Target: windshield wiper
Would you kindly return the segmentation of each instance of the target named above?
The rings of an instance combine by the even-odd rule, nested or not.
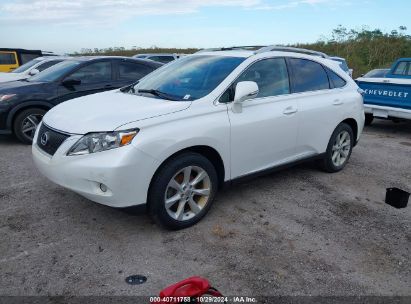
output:
[[[134,94],[135,92],[134,86],[139,83],[139,79],[138,81],[136,81],[131,84],[124,87],[120,88],[120,91],[124,93],[130,93]]]
[[[166,93],[160,91],[155,89],[140,89],[136,92],[141,93],[146,93],[154,95],[163,99],[166,99],[174,101],[181,101],[181,99]]]

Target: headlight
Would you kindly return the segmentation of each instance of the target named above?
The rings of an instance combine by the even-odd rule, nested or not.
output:
[[[0,102],[2,101],[6,101],[14,97],[15,96],[17,95],[15,94],[7,94],[1,95],[0,93]]]
[[[130,144],[139,131],[139,129],[132,129],[134,130],[129,130],[113,132],[95,133],[90,133],[85,135],[77,141],[67,153],[68,156],[75,155],[81,155],[88,154],[105,151],[124,146]]]

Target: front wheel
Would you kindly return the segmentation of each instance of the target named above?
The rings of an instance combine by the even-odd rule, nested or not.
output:
[[[42,119],[46,112],[44,109],[36,108],[30,108],[25,110],[18,114],[14,121],[13,130],[15,135],[22,143],[27,144],[31,144],[37,127],[40,123]]]
[[[320,163],[321,167],[327,172],[333,173],[339,171],[343,169],[347,163],[351,155],[353,147],[354,139],[352,128],[346,123],[340,123],[334,131],[330,139],[324,159]]]
[[[150,214],[157,223],[169,229],[181,229],[186,228],[195,224],[203,218],[210,208],[214,198],[218,185],[218,179],[216,171],[212,163],[205,157],[197,153],[187,152],[171,159],[165,163],[155,175],[151,184],[148,197],[148,209]]]

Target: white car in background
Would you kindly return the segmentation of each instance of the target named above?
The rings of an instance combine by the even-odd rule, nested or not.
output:
[[[205,51],[179,59],[158,69],[134,84],[122,89],[83,97],[57,105],[46,114],[34,137],[32,150],[35,163],[41,172],[52,181],[99,203],[115,207],[125,207],[146,204],[149,212],[157,222],[171,229],[185,228],[198,222],[210,208],[217,190],[226,183],[304,160],[317,159],[326,172],[338,172],[344,168],[362,132],[364,124],[363,98],[355,82],[340,68],[338,63],[321,56],[317,53],[284,48],[266,47],[256,50],[230,48],[223,51]]]
[[[35,75],[44,70],[48,68],[69,58],[67,57],[49,56],[51,57],[38,57],[26,63],[12,71],[7,73],[0,73],[0,83],[3,82],[14,81],[28,78]]]
[[[149,54],[138,54],[133,56],[133,58],[144,59],[151,60],[163,63],[165,64],[180,58],[180,55],[176,54],[160,53],[153,53]]]
[[[330,59],[340,63],[340,67],[348,74],[349,74],[352,79],[353,76],[353,69],[351,69],[349,68],[347,63],[345,59],[341,57],[340,57],[332,56],[334,57],[329,57]]]

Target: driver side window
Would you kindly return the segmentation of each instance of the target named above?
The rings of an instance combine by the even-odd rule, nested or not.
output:
[[[82,84],[88,84],[104,82],[108,82],[112,80],[111,65],[111,61],[100,62],[92,63],[88,65],[81,68],[69,76],[67,77],[73,79],[80,80]]]
[[[289,80],[288,72],[285,60],[284,58],[272,58],[270,59],[264,59],[253,64],[243,72],[224,94],[220,97],[220,102],[224,103],[230,102],[234,100],[235,88],[238,82],[245,81],[253,81],[257,83],[259,90],[259,92],[256,98],[258,98],[281,95],[290,93]]]

